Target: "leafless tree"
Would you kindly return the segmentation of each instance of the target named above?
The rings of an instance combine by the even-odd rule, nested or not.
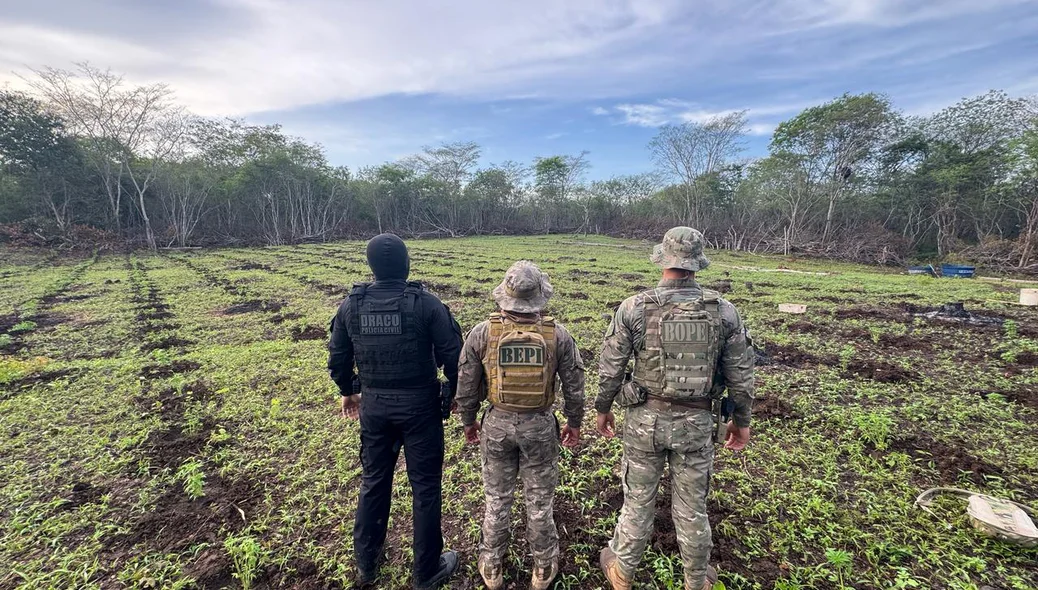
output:
[[[52,68],[34,70],[35,76],[25,80],[66,122],[73,133],[85,140],[89,162],[97,173],[108,200],[109,212],[116,230],[122,232],[121,211],[124,194],[124,179],[130,179],[138,194],[136,204],[144,218],[149,245],[155,247],[154,236],[143,200],[143,195],[154,176],[154,169],[147,165],[144,172],[131,170],[138,155],[163,157],[168,152],[171,140],[161,135],[172,131],[176,137],[179,132],[171,129],[166,119],[171,110],[171,91],[163,84],[139,86],[128,85],[120,75],[81,62],[75,72]]]
[[[730,163],[744,148],[742,141],[747,129],[746,110],[714,116],[703,123],[690,121],[677,125],[664,125],[649,144],[651,155],[661,173],[680,182],[684,190],[685,204],[683,215],[685,222],[702,226],[702,191],[699,185],[700,179]]]

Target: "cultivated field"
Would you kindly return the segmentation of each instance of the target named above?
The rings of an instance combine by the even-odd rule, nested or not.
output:
[[[339,419],[335,391],[325,372],[326,325],[351,283],[369,277],[360,242],[295,247],[101,256],[77,260],[6,250],[0,256],[0,378],[0,588],[347,588],[352,577],[351,533],[359,473],[357,424]],[[720,449],[710,499],[716,561],[727,589],[878,588],[1032,589],[1038,587],[1038,552],[985,539],[971,530],[961,500],[941,499],[930,515],[912,505],[919,491],[939,485],[967,487],[1033,504],[1038,497],[1038,312],[1013,305],[1020,284],[905,276],[861,267],[717,253],[702,283],[731,279],[729,298],[741,308],[760,349],[759,387],[752,445],[739,455]],[[465,329],[493,310],[489,292],[515,258],[531,258],[550,274],[557,292],[549,311],[574,333],[589,368],[588,408],[596,392],[595,363],[608,313],[625,297],[654,284],[657,271],[646,259],[651,245],[605,239],[556,236],[411,242],[414,274],[451,306]],[[563,546],[563,571],[556,588],[602,588],[596,554],[612,533],[622,498],[617,475],[621,443],[594,435],[590,409],[581,448],[564,452],[556,506]],[[474,562],[483,505],[477,448],[465,446],[459,421],[451,418],[444,485],[446,544],[462,552],[464,566],[451,588],[480,588]],[[642,588],[680,588],[681,574],[665,481],[655,536],[638,578]],[[396,490],[385,588],[410,588],[410,495],[402,472]],[[528,578],[522,515],[517,513],[508,587],[525,589]],[[994,323],[968,323],[917,316],[953,299]],[[807,303],[806,316],[779,314],[781,302]],[[831,275],[762,272],[782,267]]]

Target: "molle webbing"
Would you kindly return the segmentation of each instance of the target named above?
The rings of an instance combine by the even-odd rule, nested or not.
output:
[[[718,294],[711,292],[702,292],[698,290],[656,291],[644,292],[644,314],[645,338],[642,348],[636,351],[634,379],[652,395],[678,399],[693,399],[709,397],[712,387],[720,350],[721,326]]]
[[[488,400],[496,407],[517,412],[530,412],[550,408],[554,402],[555,388],[555,371],[557,364],[557,344],[555,336],[555,325],[551,317],[542,318],[535,323],[516,323],[501,314],[491,314],[488,327],[488,341],[483,363],[487,381]]]
[[[388,299],[375,299],[368,295],[368,284],[357,284],[350,295],[351,312],[349,332],[353,343],[356,362],[360,379],[364,388],[388,389],[407,388],[435,381],[437,370],[431,342],[428,337],[419,335],[416,304],[422,288],[419,283],[409,283],[401,295]]]

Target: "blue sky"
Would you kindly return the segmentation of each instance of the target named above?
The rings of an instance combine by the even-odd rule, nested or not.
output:
[[[400,158],[442,141],[473,140],[483,145],[485,163],[589,150],[593,178],[651,170],[646,144],[662,123],[703,120],[716,113],[748,108],[752,133],[746,139],[746,157],[763,155],[773,126],[805,108],[848,92],[883,92],[908,114],[925,114],[994,87],[1018,95],[1038,94],[1038,3],[1034,0],[735,0],[707,2],[680,0],[531,0],[522,1],[284,0],[0,0],[0,82],[18,86],[31,67],[68,67],[80,60],[122,72],[134,83],[168,82],[181,102],[201,115],[244,117],[256,123],[282,123],[289,132],[324,144],[333,163],[357,168]]]

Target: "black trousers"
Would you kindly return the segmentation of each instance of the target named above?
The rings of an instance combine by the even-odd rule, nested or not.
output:
[[[358,567],[369,570],[375,566],[385,541],[390,510],[393,477],[401,446],[404,450],[408,477],[413,493],[414,571],[416,583],[423,583],[436,575],[443,546],[441,523],[442,491],[441,484],[444,454],[444,433],[438,396],[422,394],[366,394],[362,398],[360,414],[361,434],[361,457],[363,473],[354,531],[354,544]]]

